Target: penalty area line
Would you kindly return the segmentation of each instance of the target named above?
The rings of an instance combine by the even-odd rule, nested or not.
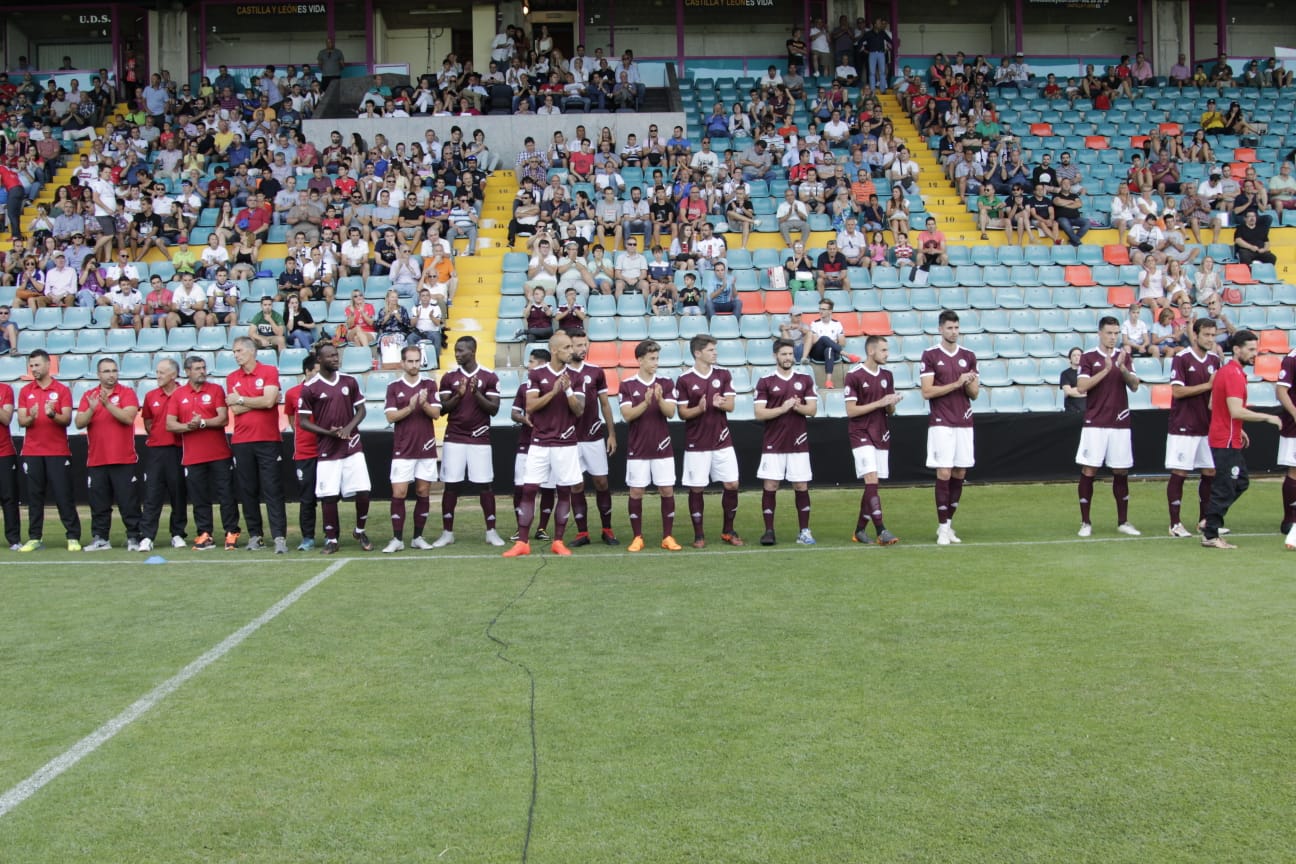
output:
[[[342,559],[335,562],[299,586],[260,615],[183,668],[180,672],[158,685],[119,714],[79,741],[63,753],[48,762],[31,775],[0,796],[0,818],[2,818],[155,707],[191,679],[222,658],[265,625],[272,621],[307,593],[341,569],[351,559]]]

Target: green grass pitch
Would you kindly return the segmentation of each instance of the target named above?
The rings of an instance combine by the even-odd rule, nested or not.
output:
[[[10,864],[237,862],[522,862],[541,864],[731,862],[1290,862],[1296,859],[1296,627],[1296,556],[1282,549],[1277,483],[1257,481],[1229,519],[1239,550],[1227,552],[1165,537],[1164,484],[1134,482],[1132,518],[1145,537],[1118,536],[1108,484],[1096,493],[1094,538],[1078,540],[1074,485],[968,486],[956,521],[963,545],[935,547],[931,488],[881,490],[896,548],[851,544],[858,491],[813,490],[815,548],[795,547],[791,492],[779,494],[779,546],[757,547],[759,494],[743,494],[739,515],[747,549],[718,546],[719,497],[707,497],[710,549],[631,554],[593,545],[564,560],[545,553],[509,562],[481,542],[478,513],[461,505],[456,545],[444,552],[365,555],[344,541],[340,569],[65,772],[0,817],[0,861]],[[0,582],[0,797],[323,570],[332,560],[319,555],[159,550],[171,563],[150,567],[128,552],[72,555],[52,547],[38,554],[6,557]],[[535,809],[527,837],[532,788],[530,670],[534,677]],[[374,504],[371,537],[386,542],[386,503]],[[625,538],[625,497],[616,497],[616,523]],[[692,539],[681,499],[678,539]],[[644,506],[652,540],[658,506]],[[501,533],[513,530],[504,498]]]

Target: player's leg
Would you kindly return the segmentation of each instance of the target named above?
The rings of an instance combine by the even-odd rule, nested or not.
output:
[[[28,456],[22,458],[22,469],[27,482],[28,512],[28,532],[29,542],[22,547],[27,551],[34,551],[43,539],[43,530],[46,488],[45,457]]]
[[[260,508],[260,475],[255,453],[255,445],[250,443],[232,444],[234,474],[237,497],[242,506],[243,518],[249,529],[248,549],[253,550],[261,548],[264,528]]]
[[[710,481],[722,483],[721,503],[722,507],[722,541],[732,546],[743,546],[744,542],[734,529],[739,497],[739,473],[737,457],[733,446],[712,452],[710,463]]]
[[[444,485],[441,501],[442,535],[432,544],[434,548],[442,548],[454,542],[454,524],[457,504],[467,473],[467,454],[465,445],[448,442],[443,446],[441,469],[441,479]]]
[[[225,532],[225,549],[235,549],[240,534],[239,513],[233,486],[234,469],[231,460],[225,459],[210,463],[209,475],[215,497],[219,507],[222,526]]]
[[[1141,533],[1129,522],[1128,514],[1129,504],[1129,481],[1128,474],[1133,465],[1132,434],[1130,429],[1112,429],[1108,431],[1106,452],[1103,458],[1105,463],[1112,471],[1112,490],[1117,512],[1117,530],[1121,533],[1137,536]]]
[[[209,475],[211,463],[199,463],[183,467],[188,499],[192,504],[196,533],[194,549],[201,550],[214,548],[214,524],[212,498],[212,488]]]
[[[517,535],[518,539],[512,548],[503,553],[503,557],[516,557],[530,554],[530,530],[535,517],[536,497],[542,484],[548,484],[550,479],[549,448],[537,446],[533,444],[526,455],[526,461],[520,479],[522,486],[516,508],[516,514],[518,529]]]
[[[16,550],[22,543],[18,491],[18,469],[16,456],[0,457],[0,508],[3,512],[5,540],[11,550]]]
[[[1240,493],[1235,489],[1245,470],[1242,466],[1241,451],[1228,448],[1212,448],[1213,460],[1218,473],[1212,485],[1212,494],[1207,510],[1206,520],[1201,541],[1203,546],[1219,548],[1233,548],[1220,537],[1226,512]]]
[[[760,539],[761,545],[775,545],[776,539],[774,530],[776,494],[780,484],[786,476],[786,463],[785,454],[766,453],[762,455],[757,472],[758,479],[762,480],[762,513],[765,529]]]
[[[314,547],[317,516],[316,479],[317,459],[311,458],[296,461],[296,473],[298,485],[299,517],[299,529],[302,536],[297,551],[308,551]]]
[[[571,544],[573,548],[589,544],[587,509],[587,500],[585,494],[585,484],[582,477],[582,482],[572,487],[571,492],[572,519],[575,523],[577,533]],[[583,441],[578,447],[583,446]]]
[[[169,525],[173,546],[183,548],[188,529],[188,497],[182,462],[182,451],[180,447],[163,448],[160,477],[164,478],[168,492],[170,508]],[[152,522],[156,529],[159,516]]]
[[[400,459],[392,459],[390,475],[390,517],[392,532],[392,538],[382,551],[385,555],[401,551],[405,548],[404,537],[404,529],[407,516],[407,499],[409,484],[413,480],[412,460]]]
[[[127,535],[128,551],[138,551],[140,534],[141,508],[136,483],[136,465],[120,465],[113,468],[111,474],[113,493]]]
[[[675,513],[674,485],[676,481],[674,458],[660,458],[651,460],[652,481],[658,490],[663,539],[661,543],[662,548],[671,551],[678,551],[682,548],[675,540],[673,536]]]
[[[642,518],[644,486],[631,485],[631,465],[644,460],[627,460],[627,469],[628,498],[627,503],[628,515],[632,538],[627,550],[631,552],[643,551],[644,541],[642,534]]]
[[[1212,493],[1215,472],[1213,468],[1202,468],[1200,472],[1200,478],[1198,486],[1199,512],[1199,527],[1204,521],[1207,507]],[[1209,453],[1209,446],[1203,438],[1203,446]]]
[[[373,545],[367,536],[367,519],[371,501],[371,484],[369,479],[366,460],[362,452],[356,452],[341,460],[341,496],[353,500],[355,511],[355,526],[353,530],[353,537],[358,543],[363,551],[372,551]]]
[[[97,551],[110,548],[109,541],[111,526],[112,489],[108,466],[89,466],[87,470],[87,496],[90,513],[91,531],[91,543],[86,547],[88,551]]]
[[[1172,537],[1192,536],[1182,524],[1181,513],[1183,490],[1186,482],[1187,472],[1179,469],[1171,469],[1167,484],[1166,492],[1169,520],[1169,532]]]
[[[280,442],[260,442],[254,445],[261,491],[265,503],[267,518],[277,555],[286,552],[286,540],[287,526],[286,507],[281,470],[282,459]]]
[[[81,530],[81,521],[73,498],[70,461],[63,457],[45,457],[46,472],[50,493],[54,498],[61,522],[64,527],[69,550],[74,551],[80,548]]]
[[[1288,549],[1296,549],[1296,467],[1289,467],[1284,477],[1281,491],[1284,513],[1282,527],[1286,528],[1286,535],[1285,544]]]
[[[811,545],[815,543],[809,527],[810,523],[811,507],[808,482],[793,482],[794,498],[798,521],[798,531],[797,544]]]

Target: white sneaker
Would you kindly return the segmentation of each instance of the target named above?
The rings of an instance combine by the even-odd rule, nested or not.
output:
[[[1231,533],[1231,529],[1221,526],[1218,530],[1218,536],[1223,536]],[[1198,530],[1204,532],[1206,525],[1206,519],[1201,519],[1198,524]]]
[[[795,542],[801,545],[816,545],[816,541],[808,528],[807,529],[803,529],[799,532]]]
[[[1127,522],[1117,525],[1117,532],[1132,536],[1141,536],[1141,532],[1135,528],[1132,524]]]
[[[445,547],[454,543],[455,539],[453,532],[447,531],[443,531],[439,538],[431,544],[431,548],[435,549]]]
[[[153,550],[153,541],[148,538],[144,538],[139,541],[138,547],[138,551],[145,552],[149,552]]]
[[[1186,538],[1191,537],[1194,535],[1181,523],[1176,523],[1169,528],[1169,536],[1177,538]]]
[[[1288,550],[1296,550],[1296,525],[1294,525],[1292,529],[1288,533],[1284,541],[1285,548]]]
[[[171,538],[171,546],[174,548],[186,548],[188,545],[187,541],[182,536],[176,535]]]
[[[947,527],[947,523],[938,523],[937,540],[937,544],[941,546],[946,546],[951,545],[950,532]]]
[[[1086,538],[1092,536],[1092,525],[1089,523],[1082,523],[1078,532],[1077,533],[1079,537]]]
[[[109,541],[99,538],[95,538],[92,542],[85,546],[82,551],[91,552],[111,550],[112,547]]]
[[[410,546],[415,549],[424,550],[429,550],[433,548],[432,544],[428,543],[421,535],[412,539]]]
[[[405,547],[405,544],[399,539],[393,537],[382,550],[382,553],[389,554],[402,551]]]
[[[128,540],[127,547],[127,552],[136,552],[140,551],[140,545],[139,541],[132,540]]]
[[[952,521],[946,523],[946,529],[949,540],[954,544],[959,544],[962,542],[955,532],[952,525]]]
[[[495,529],[486,530],[485,539],[488,544],[497,547],[501,547],[505,545],[505,541],[499,536]]]

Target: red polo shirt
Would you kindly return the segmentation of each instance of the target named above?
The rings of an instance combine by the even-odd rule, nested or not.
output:
[[[318,458],[318,437],[315,433],[307,431],[301,428],[299,411],[303,384],[298,384],[288,390],[285,396],[285,411],[286,415],[293,418],[294,432],[294,451],[293,458],[298,461]]]
[[[70,456],[67,427],[56,424],[45,412],[45,405],[52,404],[56,413],[72,407],[72,393],[66,386],[51,378],[49,387],[42,387],[34,380],[23,387],[19,394],[18,407],[25,408],[35,419],[34,423],[26,428],[23,456]]]
[[[10,427],[6,424],[0,427],[0,458],[17,455],[15,449],[10,432]],[[11,385],[0,383],[0,411],[7,407],[16,406],[14,392]]]
[[[149,448],[181,446],[180,437],[166,429],[166,416],[171,395],[161,388],[156,388],[147,393],[141,406],[141,414],[149,429],[146,444]],[[180,388],[173,388],[172,394]]]
[[[97,405],[91,415],[90,423],[86,428],[88,445],[87,466],[92,467],[108,465],[133,464],[137,462],[133,423],[126,424],[119,421],[103,405]],[[109,395],[108,400],[118,408],[138,407],[138,400],[133,390],[118,384]],[[82,395],[77,411],[85,411],[91,406],[90,393],[100,391],[96,388]]]
[[[1245,406],[1247,395],[1247,384],[1246,373],[1241,364],[1234,360],[1221,368],[1216,374],[1211,392],[1211,418],[1207,443],[1213,448],[1242,449],[1242,421],[1233,419],[1228,409],[1227,398],[1241,398]]]
[[[208,427],[191,430],[181,434],[183,452],[182,465],[194,465],[230,458],[231,454],[223,426],[214,425],[213,421],[219,408],[226,405],[225,392],[219,387],[209,381],[196,390],[188,382],[178,388],[171,396],[167,409],[167,415],[186,425],[194,416],[208,420]]]
[[[249,410],[245,413],[235,415],[232,441],[236,444],[281,440],[278,405],[269,408]],[[279,388],[279,376],[276,368],[265,364],[257,363],[250,374],[239,368],[227,376],[228,404],[233,405],[237,404],[239,396],[249,399],[263,396],[267,387]]]

